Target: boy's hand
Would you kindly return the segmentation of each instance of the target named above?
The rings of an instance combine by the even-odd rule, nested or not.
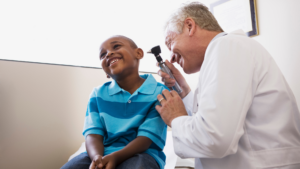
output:
[[[107,155],[102,158],[102,162],[97,166],[99,169],[115,169],[117,164],[117,159],[115,155],[113,154],[109,154],[111,155]]]
[[[92,161],[91,165],[90,165],[89,169],[98,169],[97,165],[98,167],[102,162],[102,158],[104,158],[100,155],[96,155]]]

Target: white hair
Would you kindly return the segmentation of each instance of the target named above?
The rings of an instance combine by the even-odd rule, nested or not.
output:
[[[205,5],[199,2],[190,2],[192,3],[187,3],[182,5],[176,12],[172,14],[170,18],[167,22],[165,26],[165,33],[168,34],[171,32],[178,34],[181,34],[184,24],[185,19],[189,17],[193,19],[198,26],[202,29],[208,30],[211,31],[219,31],[223,32],[222,28],[220,26],[215,18]]]

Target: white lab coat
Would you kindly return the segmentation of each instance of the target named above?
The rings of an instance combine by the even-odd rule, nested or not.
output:
[[[256,41],[246,36],[242,30],[230,33],[225,36],[217,35],[210,43],[206,51],[204,60],[199,74],[198,85],[194,95],[191,91],[183,100],[189,116],[182,116],[174,119],[171,123],[174,143],[174,148],[177,155],[183,158],[195,158],[196,169],[202,168],[207,169],[267,169],[300,169],[300,116],[294,96],[281,72],[273,59],[267,51]]]

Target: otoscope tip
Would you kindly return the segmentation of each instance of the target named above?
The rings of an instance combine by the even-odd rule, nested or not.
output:
[[[152,51],[150,50],[146,53],[150,53],[151,55]]]

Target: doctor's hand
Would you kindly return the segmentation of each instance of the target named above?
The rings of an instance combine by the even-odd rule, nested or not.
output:
[[[184,98],[191,90],[185,79],[178,69],[171,63],[167,60],[166,59],[165,63],[171,71],[173,75],[177,81],[179,85],[182,89],[182,92],[179,94],[181,98]],[[160,70],[158,71],[158,75],[162,77],[162,80],[166,86],[170,88],[175,85],[175,80],[170,78],[170,76],[166,73]],[[158,64],[157,65],[158,67]]]
[[[162,95],[163,93],[164,97],[160,94],[157,96],[157,98],[160,102],[161,105],[158,105],[155,107],[161,116],[163,120],[167,125],[171,127],[171,124],[173,120],[174,119],[181,116],[186,116],[188,115],[186,111],[185,107],[179,95],[176,91],[172,91],[170,92],[166,89],[162,91]]]

